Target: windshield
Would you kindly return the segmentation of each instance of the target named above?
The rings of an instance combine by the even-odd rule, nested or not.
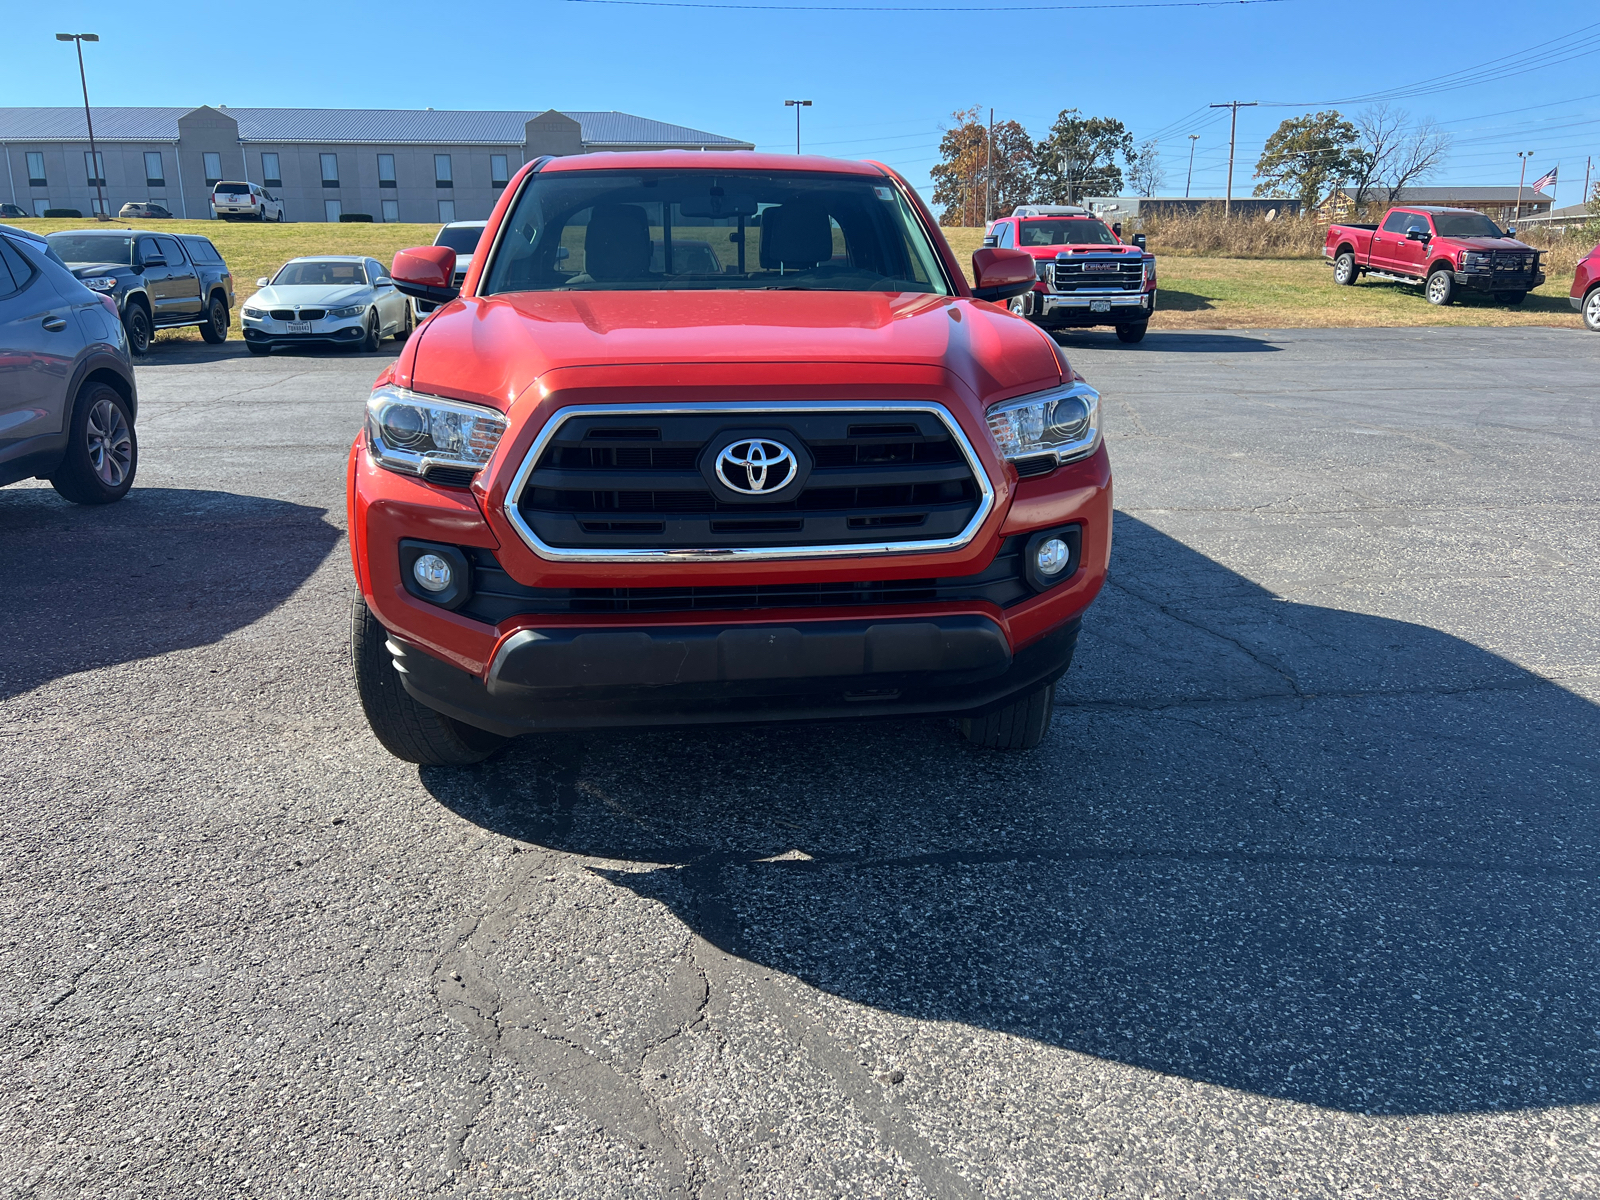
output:
[[[482,227],[453,227],[447,226],[441,229],[434,244],[448,247],[458,254],[467,255],[473,254],[482,233]]]
[[[225,193],[247,193],[251,190],[249,183],[235,182],[220,182],[214,186],[214,194]]]
[[[1441,237],[1484,237],[1497,238],[1503,236],[1502,232],[1496,224],[1486,216],[1476,212],[1442,213],[1435,212],[1433,216],[1435,231]]]
[[[1022,221],[1020,247],[1030,247],[1093,244],[1119,244],[1109,228],[1099,220],[1080,218]]]
[[[305,260],[291,262],[282,267],[272,281],[272,286],[339,286],[364,285],[368,282],[362,263],[356,262],[329,260]]]
[[[56,233],[48,235],[46,241],[61,260],[68,263],[99,263],[132,265],[133,237],[103,234]]]
[[[556,290],[774,289],[953,293],[933,249],[906,200],[880,176],[835,175],[815,172],[607,171],[551,171],[532,176],[509,217],[483,293]]]

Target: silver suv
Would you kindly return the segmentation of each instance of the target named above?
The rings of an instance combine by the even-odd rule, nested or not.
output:
[[[120,499],[131,487],[137,467],[137,393],[127,339],[113,300],[84,286],[36,234],[0,224],[0,486],[33,476],[45,479],[69,502],[100,505]]]

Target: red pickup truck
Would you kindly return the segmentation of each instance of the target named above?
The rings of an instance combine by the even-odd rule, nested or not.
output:
[[[397,255],[392,276],[399,291],[438,304],[377,381],[348,461],[349,540],[359,589],[352,620],[357,689],[377,740],[403,760],[439,764],[476,761],[514,734],[593,727],[930,715],[956,716],[967,739],[985,748],[1029,749],[1046,734],[1055,684],[1071,661],[1081,618],[1104,582],[1111,538],[1111,476],[1097,398],[1049,336],[1001,307],[1035,283],[1034,259],[1013,249],[979,248],[971,287],[918,194],[885,166],[748,152],[660,152],[542,158],[524,167],[503,194],[459,283],[450,246],[421,247]]]
[[[1047,329],[1073,328],[1112,325],[1120,341],[1133,344],[1142,341],[1157,301],[1156,259],[1144,249],[1144,235],[1135,235],[1134,244],[1123,243],[1120,224],[1109,226],[1079,206],[1019,206],[1010,217],[999,218],[987,228],[984,247],[1023,250],[1035,259],[1037,278],[1032,290],[1010,300],[1010,309]]]
[[[1515,229],[1503,232],[1491,219],[1475,210],[1419,206],[1390,209],[1379,224],[1333,224],[1327,233],[1324,254],[1333,267],[1336,285],[1351,286],[1363,275],[1409,284],[1423,284],[1427,301],[1440,306],[1453,302],[1461,288],[1492,293],[1496,301],[1513,306],[1521,303],[1528,292],[1546,281],[1540,267],[1540,251],[1514,239]]]

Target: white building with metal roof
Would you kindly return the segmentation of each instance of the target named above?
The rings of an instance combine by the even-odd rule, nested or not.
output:
[[[511,174],[528,160],[545,155],[666,149],[752,150],[750,142],[619,112],[374,110],[203,107],[195,108],[93,108],[92,113],[99,164],[91,163],[86,115],[81,108],[0,108],[1,196],[37,216],[49,208],[95,211],[98,175],[112,215],[127,201],[160,203],[179,217],[208,218],[210,187],[220,181],[254,182],[284,200],[290,221],[335,221],[345,214],[368,214],[376,221],[430,222],[486,218]]]

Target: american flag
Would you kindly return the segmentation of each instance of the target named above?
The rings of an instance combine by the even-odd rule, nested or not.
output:
[[[1532,189],[1536,192],[1541,191],[1548,186],[1554,187],[1558,181],[1558,173],[1559,167],[1552,169],[1546,174],[1533,182]]]

